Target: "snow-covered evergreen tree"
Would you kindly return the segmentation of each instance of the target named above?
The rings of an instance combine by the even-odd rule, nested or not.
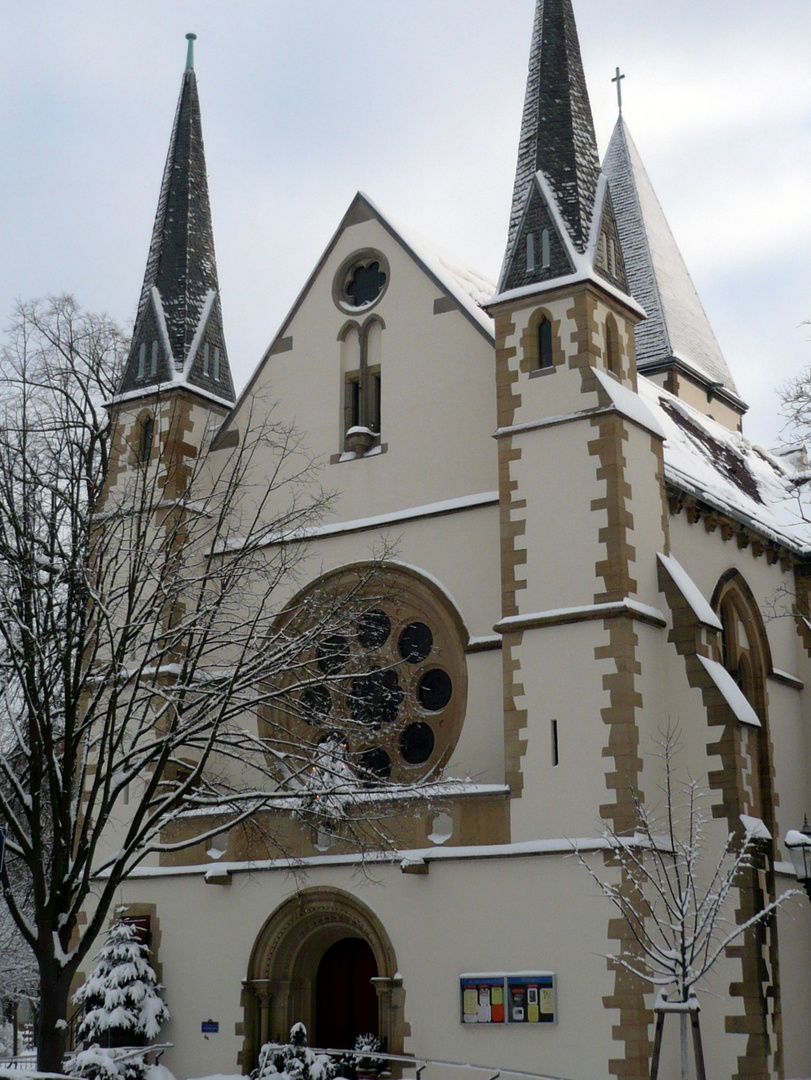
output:
[[[327,1054],[317,1054],[307,1046],[307,1032],[304,1024],[296,1022],[291,1029],[289,1045],[265,1044],[261,1049],[257,1069],[251,1074],[252,1080],[332,1080],[338,1070],[335,1063]]]
[[[79,1037],[84,1043],[105,1046],[138,1045],[156,1038],[170,1014],[161,994],[162,989],[148,960],[149,949],[138,940],[136,927],[118,921],[109,930],[106,943],[97,955],[95,968],[73,997],[74,1004],[84,1004],[86,1012],[78,1031]]]

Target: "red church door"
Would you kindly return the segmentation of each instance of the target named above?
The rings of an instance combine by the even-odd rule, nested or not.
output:
[[[378,1034],[378,1013],[377,994],[370,980],[378,975],[376,962],[371,948],[364,940],[353,938],[346,938],[337,942],[326,951],[319,964],[316,983],[316,1018],[315,1045],[324,1048],[352,1048],[358,1035],[367,1033]]]

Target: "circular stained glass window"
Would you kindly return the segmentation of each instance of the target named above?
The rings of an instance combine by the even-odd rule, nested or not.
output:
[[[374,609],[363,614],[358,622],[358,640],[365,649],[376,649],[382,647],[388,639],[391,632],[391,621],[386,612],[380,609]]]
[[[429,655],[433,645],[433,635],[431,629],[424,622],[414,622],[407,626],[400,635],[398,645],[400,655],[402,659],[411,664],[422,663]]]
[[[328,687],[321,685],[315,685],[304,690],[300,696],[301,713],[304,719],[311,724],[320,724],[332,712],[332,700]]]
[[[405,728],[401,735],[400,742],[400,749],[403,759],[410,765],[424,764],[431,757],[435,744],[435,738],[433,730],[428,723],[416,722]]]
[[[297,715],[301,737],[307,729],[314,740],[331,730],[343,765],[365,785],[388,780],[397,783],[413,783],[415,778],[439,773],[450,758],[462,727],[467,700],[467,673],[460,619],[438,588],[412,571],[389,566],[372,573],[366,564],[329,574],[294,601],[298,614],[285,628],[317,636],[317,619],[326,611],[336,612],[329,633],[316,640],[302,656],[302,666],[290,672],[292,704],[274,717],[264,736],[270,741]]]
[[[355,252],[342,262],[333,280],[332,293],[334,302],[339,309],[348,313],[364,312],[375,306],[385,293],[389,283],[390,271],[385,254],[375,249],[367,248]]]
[[[396,720],[399,707],[403,699],[403,692],[400,687],[397,672],[391,669],[374,671],[354,680],[349,698],[349,708],[353,719],[359,723],[375,728],[392,723]]]
[[[437,668],[429,671],[421,677],[418,687],[418,697],[420,704],[427,712],[441,712],[450,702],[453,690],[453,685],[450,677],[444,670]]]
[[[386,283],[386,274],[381,268],[379,260],[375,259],[360,263],[351,268],[344,284],[344,297],[348,304],[355,308],[367,307],[376,301],[380,295]]]
[[[359,773],[370,779],[389,779],[392,769],[392,763],[388,753],[380,746],[362,753],[359,757],[358,762]]]
[[[350,653],[347,638],[339,633],[325,639],[319,646],[317,650],[317,658],[319,667],[325,674],[332,675],[339,673],[346,665],[350,657]]]

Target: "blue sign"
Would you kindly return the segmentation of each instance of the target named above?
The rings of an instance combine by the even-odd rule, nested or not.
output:
[[[206,1021],[203,1021],[201,1025],[201,1032],[205,1034],[215,1033],[219,1033],[219,1022],[210,1020]]]

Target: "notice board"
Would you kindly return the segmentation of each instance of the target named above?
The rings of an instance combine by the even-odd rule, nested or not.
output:
[[[467,973],[460,976],[460,991],[461,1023],[468,1025],[535,1025],[556,1023],[557,1012],[555,974],[551,972],[492,973]]]

